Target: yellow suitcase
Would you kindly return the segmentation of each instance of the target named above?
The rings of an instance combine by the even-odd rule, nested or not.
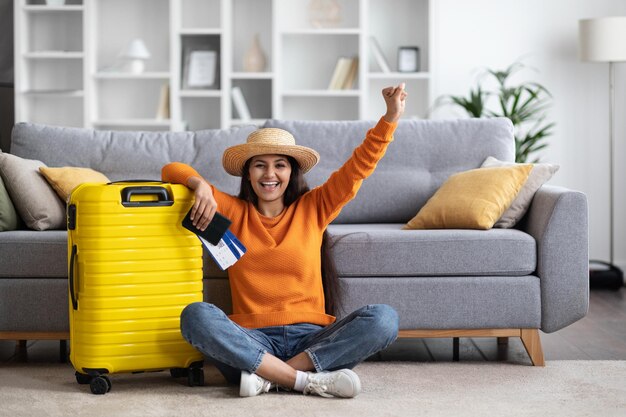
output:
[[[203,300],[202,271],[202,245],[196,235],[186,230],[180,223],[193,203],[193,193],[183,185],[154,182],[121,182],[109,184],[82,184],[73,191],[68,202],[68,257],[70,337],[70,359],[76,371],[77,383],[89,384],[93,394],[104,394],[112,388],[107,374],[164,370],[169,369],[173,377],[187,376],[190,386],[203,385],[202,355],[183,339],[180,330],[180,314],[187,304]]]

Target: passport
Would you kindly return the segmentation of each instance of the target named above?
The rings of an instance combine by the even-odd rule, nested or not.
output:
[[[199,236],[213,245],[217,245],[223,237],[231,223],[231,220],[217,212],[214,215],[211,221],[208,225],[206,229],[202,231],[194,226],[191,220],[191,209],[183,219],[182,226]]]

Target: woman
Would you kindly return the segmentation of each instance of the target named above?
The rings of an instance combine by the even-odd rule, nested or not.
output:
[[[397,338],[398,314],[388,305],[368,305],[337,321],[326,310],[337,295],[337,278],[331,268],[322,268],[325,229],[356,194],[364,178],[371,174],[384,154],[403,111],[407,94],[401,85],[382,89],[387,111],[346,163],[321,186],[309,191],[302,176],[319,161],[319,154],[312,149],[296,145],[292,135],[281,129],[270,128],[260,129],[249,135],[247,142],[227,149],[223,156],[223,166],[229,174],[242,177],[241,190],[238,198],[225,194],[211,185],[189,166],[181,163],[170,163],[161,170],[164,181],[184,184],[194,191],[195,197],[191,216],[195,226],[204,230],[217,210],[232,220],[231,230],[247,248],[246,254],[228,270],[234,313],[229,316],[212,304],[196,303],[187,306],[181,314],[181,331],[184,338],[216,365],[229,382],[240,383],[240,396],[252,396],[269,391],[273,385],[327,397],[355,397],[361,390],[360,378],[350,369],[371,355],[385,348]]]

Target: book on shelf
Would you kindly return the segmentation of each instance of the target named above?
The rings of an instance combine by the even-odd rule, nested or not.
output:
[[[383,73],[387,73],[392,72],[382,50],[378,42],[374,36],[370,36],[370,42],[372,53],[376,61],[380,68]]]
[[[161,87],[159,100],[156,117],[157,119],[162,120],[170,119],[170,93],[169,84],[165,82]]]
[[[354,58],[340,57],[338,60],[332,75],[328,88],[330,90],[350,89],[354,83],[358,70],[358,58]]]
[[[241,121],[251,121],[251,115],[249,109],[242,92],[241,88],[237,86],[233,86],[231,90],[231,94],[234,107]]]
[[[352,58],[350,67],[349,71],[343,83],[342,88],[345,89],[351,89],[353,88],[358,77],[358,66],[359,62],[358,58]]]

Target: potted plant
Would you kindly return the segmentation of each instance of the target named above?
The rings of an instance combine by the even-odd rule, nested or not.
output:
[[[530,155],[535,153],[547,146],[546,140],[552,133],[554,122],[546,122],[546,111],[550,104],[551,95],[545,87],[535,82],[524,82],[512,85],[510,81],[511,76],[525,66],[521,63],[515,62],[504,70],[497,70],[487,69],[481,74],[495,80],[497,86],[495,90],[484,90],[480,83],[474,88],[470,88],[468,96],[462,96],[446,95],[439,98],[436,105],[451,104],[463,108],[470,117],[508,117],[514,125],[514,130],[516,149],[516,162],[527,162]],[[488,100],[493,97],[497,100],[496,110],[490,110],[487,105]],[[536,158],[530,162],[538,162]]]

